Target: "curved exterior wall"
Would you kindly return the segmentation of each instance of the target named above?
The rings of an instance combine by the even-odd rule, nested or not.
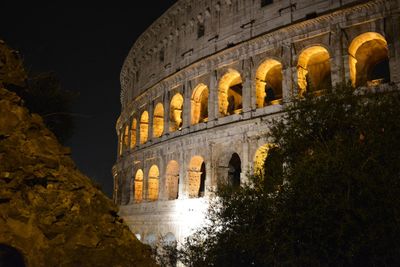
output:
[[[324,90],[324,86],[351,81],[354,85],[369,86],[390,81],[398,84],[400,80],[399,0],[356,1],[352,0],[283,0],[279,1],[249,0],[180,0],[155,22],[139,37],[126,58],[121,73],[121,97],[122,111],[116,126],[119,142],[118,159],[113,168],[114,184],[114,201],[120,205],[120,214],[140,238],[149,244],[159,237],[173,234],[180,241],[189,233],[191,228],[201,224],[202,211],[206,208],[206,200],[211,188],[232,178],[232,155],[236,153],[240,160],[240,183],[246,180],[246,172],[254,172],[254,160],[257,150],[268,142],[264,136],[269,127],[268,120],[278,115],[289,98],[310,89],[305,84],[317,84],[315,91]],[[281,72],[279,100],[267,102],[264,93],[257,91],[260,81],[273,84]],[[374,67],[381,62],[382,55],[388,56],[389,79],[372,80],[374,70],[368,64]],[[276,74],[260,79],[260,69],[270,64],[265,62],[279,62]],[[195,91],[199,85],[207,88],[207,98],[201,103],[196,100],[199,96]],[[201,173],[205,173],[204,193],[194,196]],[[223,89],[233,80],[232,86],[241,80],[241,89],[230,91]],[[140,169],[143,179],[136,179],[137,185],[142,184],[141,190],[135,190],[135,177]],[[195,109],[208,105],[206,115],[202,115]],[[193,162],[204,160],[205,171]],[[235,103],[229,100],[229,92],[233,92]],[[178,101],[173,97],[178,93],[183,97]],[[145,110],[148,116],[147,122],[143,114]],[[234,111],[228,112],[231,103]],[[161,102],[162,108],[156,107]]]

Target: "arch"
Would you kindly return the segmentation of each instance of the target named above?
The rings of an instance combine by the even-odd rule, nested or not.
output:
[[[170,160],[168,164],[166,170],[166,188],[167,196],[168,200],[178,199],[179,187],[179,165],[177,161],[173,160]]]
[[[131,139],[130,146],[132,150],[136,145],[137,140],[136,135],[137,135],[136,131],[137,127],[137,122],[136,118],[133,118],[131,128]]]
[[[148,179],[148,200],[152,201],[156,201],[158,199],[159,191],[159,170],[157,166],[156,165],[152,165],[149,170]]]
[[[175,247],[177,245],[177,241],[175,235],[173,233],[169,232],[165,235],[164,235],[163,239],[162,242],[163,240],[163,245],[166,246]]]
[[[158,103],[155,107],[154,111],[153,120],[153,136],[155,137],[159,137],[163,134],[164,128],[164,110],[163,105],[162,103]]]
[[[229,69],[227,73],[220,79],[219,86],[218,98],[219,110],[220,114],[224,116],[229,115],[236,113],[240,113],[242,108],[242,79],[240,74],[237,70]]]
[[[149,115],[147,111],[143,111],[143,112],[140,118],[140,144],[143,144],[147,142],[148,138],[149,117]]]
[[[256,151],[254,155],[253,162],[253,170],[254,174],[258,175],[262,175],[264,173],[263,172],[265,161],[268,156],[269,150],[277,146],[270,144],[267,143],[259,147]]]
[[[180,93],[176,93],[172,98],[170,104],[170,131],[173,132],[181,128],[182,126],[183,121],[182,117],[183,105],[183,97]]]
[[[350,77],[353,87],[368,85],[374,85],[390,81],[389,61],[387,41],[381,34],[374,32],[366,32],[354,38],[351,43],[348,50],[349,56],[349,61]]]
[[[129,148],[129,125],[125,125],[124,129],[123,142],[123,148],[124,150],[128,148]]]
[[[11,267],[26,267],[25,263],[24,258],[21,252],[15,248],[5,244],[0,244],[0,266]]]
[[[258,109],[267,105],[279,104],[282,97],[282,82],[283,78],[282,71],[282,65],[279,61],[272,59],[267,59],[261,64],[257,70],[256,75],[256,105]]]
[[[196,124],[200,122],[204,122],[208,120],[208,103],[209,91],[207,86],[201,83],[201,84],[197,85],[193,92],[191,100],[191,123],[192,125]]]
[[[241,166],[241,160],[238,154],[237,153],[233,153],[230,159],[228,166],[228,184],[234,187],[239,187],[240,185],[240,178],[242,169]]]
[[[301,96],[305,91],[310,92],[322,90],[331,88],[331,76],[330,55],[327,49],[321,46],[317,45],[316,46],[312,46],[302,51],[299,57],[297,66],[299,93]]]
[[[118,146],[119,156],[121,156],[123,152],[123,135],[122,128],[119,132],[119,142]]]
[[[155,234],[151,233],[147,235],[146,236],[144,240],[144,243],[150,245],[151,247],[155,247],[157,242],[157,238]]]
[[[135,203],[139,203],[142,201],[143,195],[143,179],[144,175],[142,169],[138,169],[140,170],[137,170],[134,181],[133,189],[134,191],[134,199]]]
[[[206,171],[204,159],[200,156],[193,156],[190,161],[188,173],[189,179],[189,198],[203,197],[205,192],[205,187]]]

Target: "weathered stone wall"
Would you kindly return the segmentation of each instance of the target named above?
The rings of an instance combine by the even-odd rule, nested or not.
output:
[[[220,182],[229,182],[240,171],[240,181],[245,182],[247,172],[253,172],[256,152],[266,150],[268,143],[264,136],[269,127],[268,120],[279,114],[290,98],[309,92],[315,93],[343,82],[358,83],[358,77],[364,77],[361,85],[366,86],[388,82],[400,83],[399,0],[349,1],[314,0],[300,1],[277,1],[262,8],[260,1],[235,0],[223,1],[198,1],[180,0],[147,30],[134,45],[127,58],[121,73],[121,91],[122,111],[116,125],[119,141],[123,139],[125,126],[129,126],[145,112],[149,113],[147,142],[119,145],[118,159],[113,169],[115,182],[114,195],[115,202],[121,205],[121,215],[128,220],[132,231],[140,235],[143,241],[149,242],[147,236],[173,234],[180,240],[199,217],[187,220],[177,215],[176,207],[186,207],[178,211],[187,214],[205,209],[202,205],[184,206],[197,195],[201,197],[203,193],[197,191],[201,181],[198,174],[201,164],[205,163],[205,196]],[[148,196],[148,184],[149,168],[154,165],[159,169],[159,200],[150,204]],[[177,162],[179,169],[178,197],[175,201],[169,198],[170,190],[174,185],[166,172],[171,161]],[[164,130],[161,136],[153,136],[153,127],[159,128],[153,118],[155,106],[161,103],[164,109]],[[201,123],[196,118],[200,102],[197,88],[207,88],[207,116]],[[183,108],[179,115],[183,125],[177,127],[169,127],[176,122],[170,119],[175,107],[174,98],[179,93],[183,98]],[[139,170],[143,172],[142,193],[141,203],[135,203],[135,175]],[[379,60],[385,63],[390,77],[376,77],[370,73]],[[142,131],[137,126],[134,131],[129,131],[126,139],[133,140],[140,138]],[[196,23],[203,21],[205,29],[204,36],[197,36]],[[273,87],[276,98],[267,99],[267,84]],[[235,154],[240,158],[240,166],[231,165]],[[160,47],[166,53],[161,62],[159,57]],[[234,104],[228,97],[234,96]]]
[[[69,155],[71,150],[60,145],[53,134],[45,127],[42,120],[38,115],[30,114],[28,110],[22,106],[21,99],[14,94],[0,87],[0,244],[5,244],[18,250],[23,256],[27,266],[156,266],[150,256],[149,247],[143,245],[137,241],[128,228],[117,215],[117,207],[100,190],[96,188],[91,180],[78,171]]]

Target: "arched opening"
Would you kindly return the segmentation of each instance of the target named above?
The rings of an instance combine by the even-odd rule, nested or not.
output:
[[[148,178],[148,200],[152,201],[156,201],[158,199],[159,191],[159,170],[157,166],[156,165],[152,165],[149,171]]]
[[[179,165],[177,161],[172,160],[168,163],[166,171],[166,189],[168,200],[178,199],[179,185]]]
[[[240,178],[242,169],[241,168],[241,160],[238,154],[236,153],[232,154],[232,155],[228,165],[228,184],[234,187],[239,187],[240,185]]]
[[[24,258],[22,254],[16,249],[10,246],[4,244],[0,244],[0,266],[5,267],[24,267],[25,265]]]
[[[264,179],[264,184],[266,192],[273,192],[277,190],[281,186],[283,182],[283,158],[281,153],[279,149],[276,145],[270,144],[266,144],[260,147],[259,147],[255,154],[254,159],[254,174],[258,175]]]
[[[141,116],[140,121],[140,144],[143,144],[147,142],[148,138],[148,134],[149,120],[149,116],[147,111],[144,111]]]
[[[144,243],[148,245],[149,245],[154,248],[155,247],[157,242],[157,238],[156,235],[151,233],[151,234],[146,235],[145,240],[144,238]]]
[[[193,125],[198,123],[207,121],[208,119],[208,98],[209,94],[207,86],[203,84],[199,84],[194,90],[192,95],[191,104],[191,124]]]
[[[331,88],[332,86],[331,79],[331,75],[330,56],[328,51],[324,47],[320,46],[313,46],[306,49],[300,54],[297,67],[298,73],[298,78],[299,94],[301,95],[305,92],[314,92]]]
[[[132,121],[131,130],[131,141],[130,146],[132,150],[136,145],[137,140],[136,136],[137,122],[136,118],[135,117]]]
[[[267,159],[269,149],[274,146],[270,144],[266,144],[261,146],[260,146],[257,150],[254,156],[253,163],[254,163],[253,170],[254,174],[258,175],[262,175],[263,173],[265,161],[266,157]]]
[[[140,168],[136,173],[134,181],[134,199],[135,203],[139,203],[142,201],[143,191],[143,179],[144,175],[142,170]]]
[[[258,69],[256,75],[256,104],[257,108],[260,108],[269,105],[279,104],[282,97],[282,82],[283,78],[282,71],[282,65],[279,61],[272,59],[268,59],[262,63]]]
[[[120,130],[119,133],[119,143],[118,148],[119,152],[119,156],[121,156],[123,152],[123,137],[124,135],[122,130]]]
[[[177,245],[177,241],[174,235],[170,232],[166,234],[163,238],[163,245],[166,246],[175,247]]]
[[[205,163],[202,157],[200,156],[194,156],[191,160],[189,165],[189,169],[188,173],[189,177],[189,197],[192,198],[203,197],[205,192],[205,184],[206,174]]]
[[[183,97],[180,93],[176,93],[171,100],[170,107],[170,131],[173,132],[179,129],[181,129],[183,121],[182,117],[183,105]]]
[[[164,128],[164,109],[162,103],[158,103],[155,107],[154,111],[153,122],[153,136],[155,137],[159,137],[163,134]]]
[[[124,148],[123,148],[124,150],[128,148],[129,148],[129,126],[127,125],[125,125],[124,129],[124,133],[123,142]]]
[[[349,47],[349,58],[350,78],[354,87],[363,86],[367,85],[372,86],[391,81],[390,80],[389,59],[387,42],[383,36],[375,32],[367,32],[354,38]]]
[[[241,111],[242,107],[242,81],[240,73],[235,70],[231,69],[220,79],[219,86],[219,91],[218,95],[219,107],[220,114],[224,116],[242,112]]]

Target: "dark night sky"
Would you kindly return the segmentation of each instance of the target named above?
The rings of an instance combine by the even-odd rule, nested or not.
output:
[[[96,4],[92,6],[70,7],[61,7],[55,3],[27,8],[15,7],[1,7],[2,11],[0,18],[0,39],[4,39],[10,47],[19,51],[23,57],[26,68],[33,72],[54,71],[60,79],[64,89],[78,91],[80,95],[73,108],[73,112],[82,115],[76,118],[76,128],[73,136],[66,144],[72,148],[72,155],[79,168],[87,175],[102,185],[104,191],[111,197],[113,184],[111,169],[116,159],[117,151],[117,139],[115,129],[115,123],[120,111],[120,105],[119,96],[120,92],[119,75],[124,60],[137,37],[156,19],[176,1],[172,0],[126,2],[117,7]]]

